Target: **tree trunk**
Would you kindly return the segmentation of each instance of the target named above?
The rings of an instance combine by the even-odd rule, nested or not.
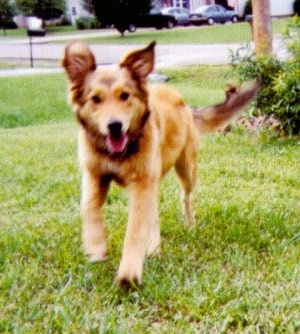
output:
[[[253,35],[255,47],[255,52],[257,55],[270,54],[272,51],[272,30],[271,21],[270,4],[270,0],[252,0],[253,14]]]

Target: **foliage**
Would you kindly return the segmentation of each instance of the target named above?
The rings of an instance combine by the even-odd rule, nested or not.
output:
[[[244,11],[244,16],[249,15],[253,14],[252,13],[252,0],[248,0],[246,3]]]
[[[295,0],[293,5],[294,7],[294,11],[299,17],[300,15],[300,0]]]
[[[81,2],[83,6],[84,9],[88,12],[92,14],[94,13],[94,9],[93,0],[82,0]]]
[[[141,0],[137,2],[136,0],[103,0],[99,1],[97,0],[93,0],[94,10],[96,16],[104,27],[114,24],[118,29],[122,30],[122,27],[127,24],[129,20],[137,15],[147,13],[151,7],[151,0]]]
[[[100,24],[97,18],[91,17],[81,17],[76,20],[76,25],[78,30],[94,29],[98,29],[100,26]]]
[[[273,106],[274,114],[279,116],[280,119],[284,120],[284,125],[288,131],[296,134],[300,134],[300,26],[299,28],[300,19],[295,17],[290,25],[293,27],[298,24],[298,31],[290,33],[288,30],[286,38],[288,49],[292,56],[284,65],[282,70],[274,80],[274,89],[278,98],[277,103]]]
[[[61,16],[65,13],[66,5],[64,0],[42,0],[44,1],[36,0],[15,0],[16,6],[20,13],[27,15],[32,15],[36,16],[45,20],[50,19],[62,17]]]
[[[12,17],[14,15],[15,9],[9,0],[0,0],[0,29],[6,30],[4,29],[10,28]]]
[[[253,79],[258,79],[261,84],[261,90],[258,96],[257,101],[254,107],[257,112],[262,114],[273,115],[280,120],[284,131],[291,135],[300,133],[300,40],[300,30],[294,27],[299,23],[299,18],[294,18],[290,24],[293,29],[292,33],[287,29],[286,38],[287,47],[291,55],[287,61],[283,62],[279,61],[276,57],[271,55],[257,56],[252,53],[252,51],[241,49],[235,54],[232,54],[232,59],[231,64],[234,71],[242,81]]]

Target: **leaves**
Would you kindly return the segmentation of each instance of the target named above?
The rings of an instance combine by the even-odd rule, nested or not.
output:
[[[286,62],[281,62],[274,56],[255,56],[250,48],[241,48],[235,54],[231,53],[231,65],[234,72],[239,78],[241,82],[247,80],[257,78],[261,83],[262,88],[257,98],[255,106],[257,114],[273,115],[281,121],[284,131],[290,135],[298,135],[300,132],[300,43],[300,31],[298,27],[300,20],[299,18],[290,21],[288,25],[294,29],[291,33],[288,28],[286,35],[286,43],[291,56]]]
[[[59,0],[42,0],[44,1],[36,0],[16,0],[15,3],[16,6],[22,14],[27,15],[34,15],[40,18],[45,19],[59,18],[64,12],[66,7],[65,2],[64,0],[63,1]]]

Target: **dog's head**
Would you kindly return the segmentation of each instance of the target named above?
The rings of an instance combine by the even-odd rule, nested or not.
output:
[[[149,116],[147,91],[146,87],[148,74],[153,70],[154,64],[154,42],[143,49],[132,52],[125,56],[121,61],[117,67],[108,67],[97,69],[95,57],[90,49],[84,44],[80,42],[73,42],[66,47],[62,64],[67,73],[69,81],[69,93],[70,101],[76,112],[79,121],[87,132],[90,138],[94,141],[98,148],[111,154],[120,154],[125,151],[131,140],[136,139],[144,126]]]

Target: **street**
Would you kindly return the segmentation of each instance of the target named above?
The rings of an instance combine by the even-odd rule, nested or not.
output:
[[[156,68],[178,67],[189,65],[206,64],[213,65],[226,64],[230,62],[230,50],[234,52],[245,45],[240,43],[220,44],[180,44],[174,45],[170,44],[156,45]],[[32,39],[32,46],[33,60],[51,63],[51,68],[57,71],[60,67],[60,60],[64,52],[65,45],[70,41],[70,36],[64,34],[63,36],[49,37],[37,37]],[[30,64],[30,52],[29,37],[18,41],[14,40],[2,40],[0,44],[0,62],[11,61],[11,60],[20,61]],[[95,54],[98,65],[105,65],[118,63],[119,59],[128,51],[141,47],[141,45],[94,44],[89,45]],[[273,44],[274,46],[274,53],[280,58],[287,58],[287,53],[280,40],[279,36],[275,36]],[[4,70],[0,71],[0,76],[11,75],[22,72],[19,68],[15,70]],[[71,35],[71,39],[79,39],[87,36],[86,34]],[[36,73],[36,70],[27,69],[24,73]],[[100,36],[101,33],[93,33],[93,36]],[[61,43],[56,42],[59,39]]]

